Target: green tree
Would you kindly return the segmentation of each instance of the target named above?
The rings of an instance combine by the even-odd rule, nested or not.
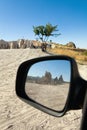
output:
[[[50,36],[57,36],[61,34],[59,33],[60,34],[53,33],[59,30],[57,30],[58,25],[53,26],[53,25],[49,23],[44,26],[43,25],[37,26],[33,26],[33,31],[35,34],[36,35],[37,35],[42,42],[46,42]]]

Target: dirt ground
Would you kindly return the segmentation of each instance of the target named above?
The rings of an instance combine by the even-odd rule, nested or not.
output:
[[[16,75],[19,64],[26,60],[33,58],[43,56],[48,54],[46,54],[41,52],[41,50],[37,49],[17,49],[14,49],[10,50],[0,50],[0,130],[79,130],[82,113],[82,111],[81,110],[75,111],[70,111],[63,117],[59,118],[53,117],[38,110],[23,102],[16,96],[15,89],[15,83]],[[85,78],[87,77],[87,66],[85,65],[79,65],[81,75]]]
[[[50,85],[42,84],[32,83],[26,82],[25,89],[26,94],[32,99],[43,105],[49,107],[47,108],[51,108],[58,111],[63,110],[65,102],[66,102],[67,97],[69,89],[69,83],[66,83],[54,85]]]

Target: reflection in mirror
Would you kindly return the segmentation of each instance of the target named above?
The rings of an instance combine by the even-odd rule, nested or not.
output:
[[[43,61],[33,64],[29,70],[27,76],[25,87],[26,94],[32,99],[37,102],[49,108],[60,111],[63,110],[63,109],[65,105],[69,89],[70,84],[71,70],[70,62],[66,60],[49,60],[47,61]]]

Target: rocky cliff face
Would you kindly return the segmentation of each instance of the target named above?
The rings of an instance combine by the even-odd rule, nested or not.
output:
[[[0,40],[0,49],[9,49],[9,43],[3,40]]]
[[[23,48],[21,49],[28,48],[37,48],[41,47],[41,43],[38,41],[31,40],[19,39],[21,40],[13,41],[9,41],[9,42],[2,40],[0,40],[0,49],[14,49]]]

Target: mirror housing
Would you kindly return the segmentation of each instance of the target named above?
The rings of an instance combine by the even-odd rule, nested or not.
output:
[[[23,100],[25,102],[33,106],[38,109],[43,111],[51,115],[59,117],[64,115],[68,110],[76,109],[80,109],[82,108],[85,94],[85,91],[86,89],[84,80],[80,77],[78,72],[77,65],[74,59],[70,57],[66,56],[45,56],[47,57],[42,57],[33,59],[26,61],[20,65],[17,73],[16,82],[16,92],[17,96]],[[70,62],[71,70],[71,76],[69,92],[68,93],[66,102],[64,106],[64,109],[60,111],[55,110],[47,107],[39,103],[32,99],[26,94],[25,90],[25,86],[28,70],[29,72],[30,67],[36,63],[44,61],[49,61],[51,60],[65,60]],[[84,87],[84,88],[81,87],[85,86]]]

